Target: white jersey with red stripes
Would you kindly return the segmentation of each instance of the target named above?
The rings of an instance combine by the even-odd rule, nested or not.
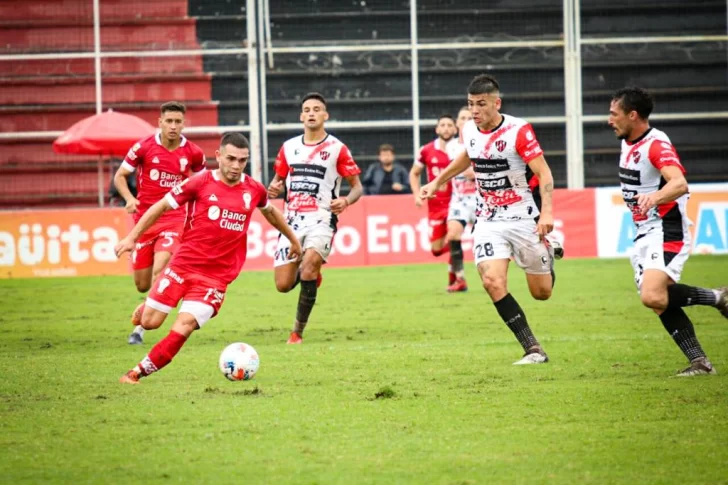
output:
[[[660,171],[665,166],[677,166],[684,175],[685,170],[668,136],[658,129],[651,128],[634,142],[622,141],[619,168],[619,174],[624,202],[632,213],[633,220],[637,228],[637,238],[659,228],[664,232],[665,242],[683,240],[689,221],[686,215],[686,206],[689,196],[686,194],[673,201],[654,207],[645,216],[641,213],[637,201],[637,194],[648,194],[659,190],[667,183]]]
[[[339,196],[342,178],[360,174],[360,170],[346,145],[329,133],[325,139],[316,144],[305,144],[303,134],[285,141],[275,160],[275,173],[285,180],[287,193],[286,202],[286,216],[289,220],[294,217],[303,221],[327,221],[332,219],[331,202]]]
[[[544,154],[530,124],[524,120],[502,113],[502,122],[494,129],[486,132],[479,129],[473,120],[466,122],[462,129],[462,140],[476,175],[476,186],[479,193],[477,218],[492,221],[534,219],[539,213],[528,184],[528,162]]]

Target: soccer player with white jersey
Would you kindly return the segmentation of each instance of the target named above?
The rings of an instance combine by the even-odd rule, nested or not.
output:
[[[276,288],[280,292],[289,292],[300,282],[301,286],[295,322],[287,344],[302,344],[302,336],[317,298],[317,290],[321,283],[321,266],[328,260],[339,216],[362,196],[363,190],[359,177],[360,171],[347,146],[334,136],[326,132],[324,125],[329,116],[325,99],[320,93],[309,93],[302,99],[300,119],[304,127],[304,133],[288,140],[281,147],[275,161],[275,175],[268,188],[268,195],[274,199],[286,188],[286,220],[302,244],[304,253],[301,259],[290,257],[290,241],[285,233],[280,236],[274,258]],[[338,196],[343,178],[352,187],[346,197]]]
[[[452,194],[449,206],[447,221],[447,232],[446,239],[449,243],[451,257],[451,271],[455,280],[447,287],[447,292],[458,292],[467,291],[464,268],[461,238],[467,224],[475,224],[477,204],[477,187],[475,181],[475,173],[471,167],[452,178]],[[472,120],[472,114],[466,106],[459,110],[456,124],[460,134],[466,122]],[[465,149],[458,137],[453,139],[454,146],[448,150],[451,161]]]
[[[552,197],[553,191],[553,177],[531,125],[524,120],[500,113],[501,101],[498,83],[494,77],[484,74],[475,77],[468,87],[468,106],[474,119],[464,124],[462,131],[462,140],[465,148],[436,179],[420,189],[422,198],[434,197],[439,187],[472,165],[479,193],[476,224],[474,230],[474,257],[483,284],[501,317],[523,347],[526,355],[514,364],[539,364],[548,362],[548,357],[532,332],[522,309],[507,289],[507,275],[510,258],[514,259],[516,264],[525,270],[530,293],[536,300],[547,300],[551,296],[553,285],[553,251],[544,239],[553,229]],[[526,171],[527,167],[539,177],[542,206],[538,223],[534,219],[539,213],[527,182]]]
[[[669,138],[664,132],[651,127],[648,120],[654,105],[651,95],[641,88],[629,87],[618,90],[610,103],[609,123],[618,138],[622,140],[619,164],[619,176],[624,200],[632,214],[637,230],[631,261],[642,303],[658,315],[664,327],[690,362],[690,366],[676,374],[682,377],[716,373],[697,339],[692,322],[681,307],[694,305],[714,306],[728,319],[728,288],[708,289],[679,284],[682,268],[689,256],[691,240],[689,229],[690,222],[686,214],[686,206],[689,195],[684,168]]]
[[[148,209],[162,198],[172,188],[185,180],[193,173],[204,170],[206,162],[204,153],[200,147],[185,138],[181,133],[184,127],[185,105],[173,101],[162,104],[159,122],[160,132],[141,140],[131,148],[114,177],[114,184],[126,203],[126,209],[137,223]],[[132,254],[133,278],[138,291],[145,294],[150,288],[152,283],[167,264],[180,243],[186,216],[186,208],[182,207],[177,210],[167,212],[141,236]],[[137,327],[128,337],[129,344],[142,344],[144,330],[139,324],[144,303],[140,303],[132,314],[132,323]],[[135,172],[137,177],[138,198],[133,197],[128,187],[127,176]]]
[[[157,343],[140,363],[120,378],[121,383],[137,384],[141,378],[159,370],[170,363],[192,333],[201,327],[218,313],[223,303],[227,286],[238,277],[245,261],[247,250],[247,232],[254,209],[259,209],[267,221],[291,241],[287,257],[295,259],[301,255],[301,246],[279,210],[269,204],[265,187],[243,173],[249,158],[249,143],[244,135],[237,133],[225,133],[216,154],[219,168],[184,181],[147,210],[130,233],[115,248],[117,256],[134,249],[137,240],[164,214],[190,203],[189,221],[184,239],[168,265],[154,283],[143,310],[140,325],[148,329],[159,328],[173,308],[182,300],[177,317],[168,336]]]

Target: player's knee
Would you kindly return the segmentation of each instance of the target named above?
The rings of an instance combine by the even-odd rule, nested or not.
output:
[[[506,291],[506,279],[501,277],[488,275],[483,275],[482,280],[483,287],[491,296],[498,295]]]
[[[136,281],[135,284],[137,291],[141,293],[144,293],[148,292],[151,287],[151,282],[141,281]]]
[[[531,294],[534,299],[542,301],[548,300],[552,294],[552,289],[548,287],[540,287],[531,289]]]
[[[645,307],[653,309],[664,309],[667,305],[667,296],[665,292],[656,291],[652,290],[642,290],[640,293],[641,302]]]
[[[140,326],[146,330],[151,330],[159,328],[163,322],[166,315],[160,318],[157,314],[148,315],[143,313]]]
[[[285,293],[289,292],[293,288],[293,284],[286,281],[281,280],[275,280],[276,290],[281,293]]]

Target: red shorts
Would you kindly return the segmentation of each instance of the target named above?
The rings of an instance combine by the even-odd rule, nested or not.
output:
[[[174,267],[168,266],[159,276],[153,285],[147,297],[146,305],[168,314],[183,299],[183,303],[179,311],[194,314],[200,326],[219,312],[224,300],[227,284],[193,273],[189,273]]]
[[[184,227],[184,220],[179,221],[175,221],[156,223],[144,233],[136,244],[136,249],[131,253],[133,270],[141,270],[153,266],[154,260],[154,254],[160,252],[168,252],[173,254],[179,246]]]
[[[432,242],[445,238],[447,234],[447,222],[448,210],[447,207],[443,210],[431,211],[428,212],[429,226],[429,236],[430,242]]]

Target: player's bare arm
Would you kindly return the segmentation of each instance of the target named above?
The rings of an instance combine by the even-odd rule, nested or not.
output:
[[[136,242],[142,234],[154,224],[164,212],[172,209],[172,207],[166,199],[167,198],[163,198],[149,208],[127,236],[118,243],[115,247],[115,252],[118,258],[126,252],[133,250]]]
[[[409,173],[410,186],[413,194],[414,194],[415,204],[418,208],[422,206],[422,200],[419,195],[421,188],[420,179],[423,169],[423,165],[416,163],[414,163]]]
[[[363,193],[363,187],[358,175],[354,175],[343,177],[350,184],[351,188],[348,195],[345,197],[340,197],[331,202],[331,212],[336,215],[341,214],[345,209],[359,200]]]
[[[285,180],[276,173],[274,177],[271,181],[269,185],[267,190],[269,198],[275,198],[279,196],[283,190]]]
[[[475,172],[473,168],[471,166],[463,172],[463,174],[467,179],[471,181],[475,180]]]
[[[541,196],[542,202],[537,230],[538,234],[542,238],[553,231],[554,224],[553,211],[553,199],[554,183],[551,171],[543,155],[542,155],[530,161],[528,165],[539,180],[539,189]]]
[[[679,167],[671,165],[660,168],[660,172],[662,176],[667,182],[661,190],[647,194],[637,194],[637,202],[642,214],[646,215],[651,208],[673,201],[677,199],[688,192],[688,183]]]
[[[260,209],[260,211],[268,222],[289,240],[291,245],[288,255],[288,260],[298,260],[302,255],[302,248],[299,241],[291,228],[287,223],[282,213],[276,207],[270,204],[266,207]]]
[[[457,175],[463,172],[469,167],[471,163],[470,159],[465,151],[462,151],[435,179],[421,188],[419,192],[420,199],[429,199],[434,198],[439,188]]]
[[[115,187],[126,202],[125,209],[129,214],[136,212],[140,202],[132,194],[128,186],[127,177],[133,173],[121,165],[116,172],[113,179]]]

